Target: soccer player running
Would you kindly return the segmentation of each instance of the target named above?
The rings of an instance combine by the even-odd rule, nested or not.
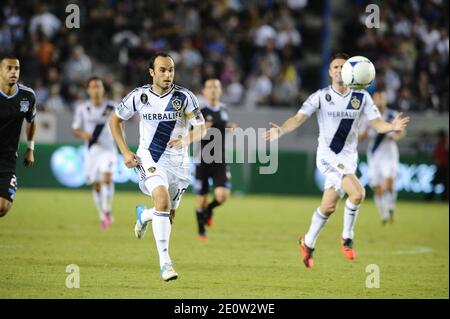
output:
[[[110,117],[115,107],[114,103],[105,99],[105,92],[103,81],[98,77],[94,76],[87,80],[87,91],[90,99],[82,103],[76,108],[72,125],[73,134],[78,137],[84,140],[86,149],[85,158],[85,163],[86,183],[92,186],[92,193],[95,205],[99,215],[100,223],[100,227],[105,230],[109,228],[113,222],[112,209],[112,205],[114,190],[113,174],[116,166],[117,156],[117,150],[108,123]]]
[[[15,173],[16,167],[18,145],[24,118],[26,121],[26,127],[27,149],[24,155],[24,162],[25,167],[31,167],[34,162],[34,138],[36,127],[35,122],[36,110],[35,105],[36,97],[34,91],[30,88],[18,83],[20,72],[20,62],[14,55],[4,55],[0,57],[0,161],[0,217],[5,216],[12,207],[18,184]]]
[[[213,222],[213,209],[223,204],[229,198],[231,185],[231,175],[225,159],[225,136],[226,128],[236,128],[236,124],[229,121],[229,115],[225,104],[221,103],[220,99],[222,95],[222,86],[220,80],[212,78],[205,81],[203,91],[206,102],[200,106],[202,114],[205,119],[207,129],[212,128],[216,129],[219,134],[212,134],[211,139],[202,139],[201,144],[202,152],[208,144],[208,150],[211,144],[214,145],[210,154],[202,154],[199,164],[196,166],[194,191],[197,195],[196,215],[197,217],[199,240],[208,240],[206,232],[205,226],[212,226]],[[214,199],[208,204],[209,182],[211,178],[214,186]],[[215,154],[217,150],[221,154]],[[203,158],[207,156],[210,158]]]
[[[188,154],[188,145],[201,139],[206,132],[204,119],[199,108],[197,99],[192,92],[173,83],[175,71],[174,61],[168,53],[159,52],[153,56],[150,62],[149,72],[154,84],[136,88],[125,97],[112,116],[110,121],[110,125],[114,137],[124,158],[125,165],[129,168],[136,168],[140,178],[139,187],[143,193],[153,198],[154,207],[150,208],[140,205],[136,208],[136,215],[135,234],[138,239],[144,236],[148,223],[152,220],[152,227],[160,262],[160,273],[164,281],[177,279],[178,275],[174,270],[169,253],[169,242],[171,230],[171,225],[182,196],[189,184],[190,174],[190,160]],[[130,150],[125,140],[122,122],[131,118],[137,112],[140,120],[140,135],[139,146],[136,154]],[[193,125],[193,130],[189,131],[189,124]]]
[[[371,127],[367,125],[363,125],[362,133],[360,133],[358,140],[369,139],[367,151],[368,169],[370,184],[374,191],[374,200],[380,214],[384,226],[388,221],[393,222],[396,203],[397,193],[395,187],[395,180],[397,172],[399,160],[399,153],[397,141],[405,137],[407,131],[403,130],[398,132],[382,133],[378,133]],[[380,112],[382,119],[387,122],[391,122],[399,114],[395,111],[387,108],[387,94],[383,91],[378,91],[373,94],[373,100]]]
[[[303,261],[307,268],[313,268],[313,254],[316,242],[320,232],[333,212],[335,212],[339,200],[347,193],[348,197],[345,203],[343,230],[341,238],[342,249],[345,257],[351,260],[357,257],[353,248],[354,228],[360,207],[365,195],[365,191],[355,174],[357,163],[357,156],[358,126],[362,115],[364,114],[378,133],[397,132],[403,130],[409,121],[409,117],[404,117],[400,114],[395,117],[391,123],[384,121],[381,117],[369,94],[364,90],[352,90],[343,83],[341,76],[342,66],[349,57],[347,54],[339,53],[332,57],[329,66],[329,75],[331,79],[331,85],[315,92],[305,101],[299,111],[280,126],[272,123],[264,135],[266,139],[272,141],[297,128],[303,124],[307,118],[316,112],[320,132],[318,140],[318,147],[316,159],[317,168],[325,177],[324,191],[321,203],[312,216],[311,224],[307,233],[299,238],[299,242]]]

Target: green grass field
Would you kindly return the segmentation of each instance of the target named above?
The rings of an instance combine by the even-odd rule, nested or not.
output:
[[[100,231],[90,191],[20,189],[12,210],[7,217],[0,220],[0,298],[448,298],[449,225],[447,205],[416,202],[400,202],[398,206],[398,221],[382,228],[373,201],[367,200],[362,209],[356,227],[355,247],[358,255],[356,261],[347,261],[342,254],[339,241],[342,224],[343,202],[323,231],[316,247],[314,270],[306,269],[301,262],[296,242],[298,235],[307,229],[313,211],[318,205],[319,198],[256,196],[234,197],[224,206],[217,209],[214,227],[209,231],[210,239],[207,243],[198,241],[196,237],[196,223],[193,210],[195,198],[191,195],[184,196],[172,230],[171,255],[175,268],[180,276],[178,280],[166,283],[160,279],[158,259],[152,232],[150,228],[143,240],[137,240],[133,234],[134,206],[148,199],[137,192],[117,192],[114,201],[115,225],[108,231]],[[66,267],[69,263],[80,266],[80,289],[66,289]],[[380,270],[380,288],[366,288],[366,266],[370,264],[377,264]]]

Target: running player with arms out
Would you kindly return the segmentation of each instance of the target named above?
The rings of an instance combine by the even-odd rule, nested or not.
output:
[[[206,122],[206,128],[216,128],[220,133],[220,137],[213,134],[211,140],[204,139],[200,142],[202,151],[208,144],[213,143],[215,147],[212,150],[211,154],[202,154],[200,163],[196,166],[194,191],[197,195],[197,202],[196,213],[198,225],[199,240],[207,240],[205,225],[212,226],[213,209],[223,204],[230,197],[231,179],[230,170],[225,158],[225,138],[226,128],[236,128],[236,124],[229,121],[229,117],[226,105],[220,102],[220,98],[222,94],[222,86],[220,80],[212,78],[205,81],[203,90],[203,94],[207,102],[200,106],[201,110]],[[209,182],[211,177],[214,187],[214,199],[208,204]],[[203,157],[206,155],[212,157],[206,161]],[[215,154],[216,149],[222,153]],[[222,139],[219,141],[215,140],[218,138]]]
[[[103,229],[108,229],[113,222],[112,211],[112,204],[114,189],[113,174],[116,166],[117,156],[117,150],[108,123],[110,116],[115,108],[114,103],[104,99],[105,92],[103,82],[99,77],[93,76],[87,82],[87,91],[90,99],[77,106],[72,124],[73,134],[85,141],[86,150],[85,157],[86,184],[92,184],[92,192],[95,205],[99,214],[100,226]]]
[[[173,84],[175,69],[174,61],[167,53],[159,52],[153,56],[150,62],[149,72],[154,84],[136,88],[125,97],[112,116],[110,122],[110,126],[114,137],[124,158],[125,165],[129,168],[136,168],[140,178],[139,187],[143,193],[153,198],[154,207],[150,208],[140,205],[136,208],[135,236],[140,239],[145,233],[148,223],[152,220],[152,227],[155,240],[160,259],[160,273],[164,281],[177,279],[178,275],[173,268],[172,262],[169,254],[169,242],[171,230],[171,225],[182,196],[189,184],[190,175],[189,170],[191,164],[188,153],[188,145],[201,140],[206,132],[205,123],[198,105],[197,99],[191,91]],[[132,117],[137,112],[139,116],[140,137],[138,150],[135,154],[130,150],[125,140],[122,123]],[[189,131],[189,125],[194,126],[193,130]]]
[[[313,268],[313,255],[315,244],[320,232],[325,225],[330,215],[335,211],[340,198],[347,194],[348,198],[345,203],[343,230],[341,238],[342,249],[346,258],[353,260],[356,256],[353,246],[354,228],[360,207],[365,195],[365,191],[355,174],[358,155],[357,150],[358,132],[357,132],[362,113],[364,114],[378,133],[385,133],[403,130],[409,121],[408,117],[397,115],[391,123],[382,120],[378,110],[366,90],[352,90],[343,83],[341,76],[341,70],[345,61],[349,58],[347,54],[339,53],[332,57],[329,67],[329,75],[331,79],[331,85],[315,92],[305,101],[299,111],[280,126],[270,122],[270,129],[266,131],[265,138],[271,141],[277,139],[283,135],[294,130],[302,125],[312,114],[316,113],[320,130],[316,160],[317,169],[326,177],[325,181],[323,197],[320,205],[313,214],[310,227],[306,235],[300,237],[299,241],[303,262],[307,268]]]
[[[359,140],[369,139],[367,151],[367,156],[369,171],[370,184],[374,191],[374,200],[380,214],[383,226],[388,221],[393,222],[397,196],[395,188],[395,182],[399,161],[399,152],[397,142],[406,135],[406,131],[383,133],[377,133],[372,127],[363,124],[362,132],[359,136]],[[373,99],[379,110],[382,118],[388,122],[392,121],[397,115],[396,111],[387,108],[387,96],[385,91],[380,91],[373,94]]]
[[[36,98],[34,91],[30,88],[18,83],[20,72],[20,62],[15,56],[9,55],[0,56],[0,160],[0,217],[5,216],[12,207],[14,198],[17,190],[17,179],[15,174],[17,157],[17,152],[23,121],[26,120],[26,125],[27,149],[24,156],[24,166],[31,167],[34,162],[34,138],[36,126],[34,121],[36,114],[35,102]]]

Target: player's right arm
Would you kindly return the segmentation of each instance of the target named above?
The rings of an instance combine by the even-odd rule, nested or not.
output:
[[[134,95],[129,93],[122,101],[111,116],[109,121],[109,125],[111,130],[112,135],[118,147],[124,158],[124,162],[127,167],[131,168],[135,167],[141,163],[140,158],[134,153],[130,150],[126,142],[124,133],[123,122],[131,118],[136,111],[135,106]]]
[[[73,135],[85,141],[89,142],[92,138],[91,134],[83,130],[82,131],[83,121],[82,105],[78,105],[76,109],[75,110],[74,117],[72,125],[72,131]]]
[[[320,90],[319,90],[308,97],[308,99],[304,102],[302,106],[296,114],[288,119],[280,126],[275,124],[271,122],[269,123],[270,127],[265,133],[264,138],[267,140],[271,141],[275,140],[279,138],[283,135],[292,131],[298,128],[315,112],[319,109],[320,103]]]

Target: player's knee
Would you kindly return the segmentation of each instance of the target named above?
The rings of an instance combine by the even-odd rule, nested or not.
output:
[[[96,183],[93,184],[93,188],[97,193],[101,191],[101,184],[96,182]]]
[[[155,207],[157,211],[161,211],[166,212],[170,210],[171,206],[170,207],[170,202],[168,197],[161,196],[161,197],[155,199]]]
[[[362,188],[352,193],[349,197],[350,201],[354,204],[357,205],[361,204],[364,201],[365,197],[365,190],[366,189]]]
[[[8,212],[10,209],[10,205],[1,205],[0,203],[0,217],[4,217]]]
[[[215,199],[216,199],[218,203],[222,204],[226,201],[228,197],[226,193],[218,193],[220,194],[216,194]]]

